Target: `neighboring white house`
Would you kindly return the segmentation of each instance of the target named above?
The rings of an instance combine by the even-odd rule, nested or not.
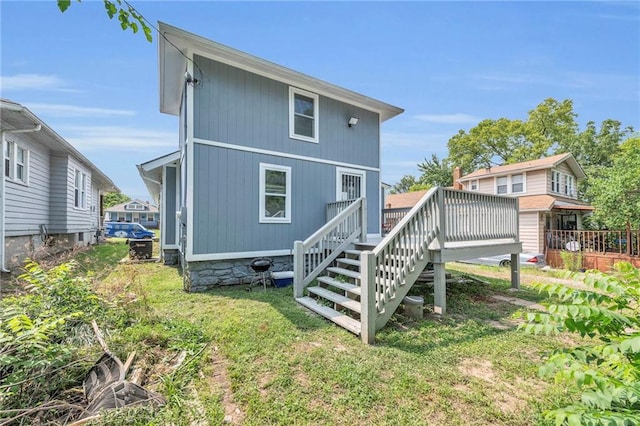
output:
[[[6,99],[0,99],[0,128],[4,165],[0,183],[0,266],[3,272],[21,265],[26,257],[36,259],[51,253],[96,242],[96,235],[102,215],[102,194],[118,190],[112,181],[76,149],[24,106]]]
[[[459,168],[454,174],[454,187],[457,183],[459,189],[484,193],[519,197],[519,229],[524,251],[545,253],[545,230],[574,230],[581,229],[583,216],[591,212],[594,208],[578,199],[578,182],[587,176],[572,154],[566,153],[531,161],[481,169],[463,176],[459,176]]]
[[[160,219],[160,214],[157,207],[151,203],[139,200],[136,199],[110,207],[105,210],[104,221],[121,222],[128,222],[139,223],[148,228],[158,228]]]

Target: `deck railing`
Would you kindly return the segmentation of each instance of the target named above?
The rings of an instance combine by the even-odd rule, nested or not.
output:
[[[355,198],[351,200],[339,201],[327,203],[326,208],[326,222],[328,222],[335,217],[356,201]]]
[[[585,231],[547,230],[545,233],[545,240],[547,248],[598,253],[613,253],[631,256],[640,256],[640,230],[592,231]]]
[[[346,206],[341,202],[332,204],[340,204],[331,212],[336,212],[338,208],[342,210],[321,228],[304,241],[294,241],[294,292],[296,298],[303,296],[304,289],[347,248],[358,238],[362,242],[366,241],[367,226],[366,215],[366,201],[363,197],[356,200],[352,200]]]
[[[447,189],[437,187],[428,191],[423,197],[397,224],[373,251],[363,253],[361,257],[361,269],[362,283],[361,298],[362,312],[361,317],[363,341],[372,342],[376,331],[384,325],[429,260],[429,250],[444,249],[447,242],[459,242],[504,239],[518,240],[518,200],[514,198]],[[404,290],[398,292],[402,285]]]

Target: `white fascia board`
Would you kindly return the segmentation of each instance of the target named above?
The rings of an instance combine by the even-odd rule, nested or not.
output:
[[[144,171],[150,171],[175,162],[180,159],[180,151],[176,151],[171,153],[146,162],[139,165]]]

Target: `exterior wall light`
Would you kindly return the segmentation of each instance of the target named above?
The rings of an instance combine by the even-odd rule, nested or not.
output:
[[[349,127],[353,127],[356,126],[359,120],[358,118],[351,116],[348,121],[348,125]]]

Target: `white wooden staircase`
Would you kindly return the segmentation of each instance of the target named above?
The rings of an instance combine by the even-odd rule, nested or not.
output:
[[[294,295],[297,302],[359,336],[366,343],[373,343],[376,331],[382,328],[391,317],[429,262],[434,263],[434,312],[444,314],[446,310],[446,280],[444,264],[449,261],[507,253],[512,253],[512,287],[519,287],[519,268],[517,258],[521,248],[518,238],[518,214],[517,199],[434,187],[423,198],[379,244],[366,244],[366,200],[361,199],[328,208],[328,223],[303,242],[297,241],[294,246]]]

